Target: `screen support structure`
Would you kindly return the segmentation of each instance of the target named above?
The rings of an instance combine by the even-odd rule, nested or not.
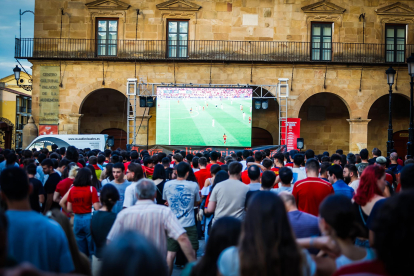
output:
[[[145,114],[141,114],[137,112],[137,101],[139,101],[139,97],[150,97],[157,98],[157,87],[160,86],[182,87],[189,88],[193,87],[210,88],[230,87],[233,88],[243,88],[247,87],[252,88],[252,99],[274,99],[278,101],[279,107],[279,145],[281,141],[281,104],[283,104],[283,115],[282,119],[286,120],[287,115],[288,99],[289,94],[284,92],[289,90],[286,87],[289,79],[279,79],[279,83],[275,85],[258,84],[253,85],[245,84],[195,84],[191,83],[185,84],[161,83],[145,83],[141,78],[139,81],[136,79],[128,79],[127,84],[127,95],[129,103],[129,108],[127,114],[127,146],[132,146],[139,145],[136,138],[141,129],[141,123],[137,128],[137,121],[141,121],[137,117],[145,116]],[[131,90],[135,89],[135,93]]]

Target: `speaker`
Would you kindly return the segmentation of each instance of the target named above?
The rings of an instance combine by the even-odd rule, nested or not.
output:
[[[114,145],[114,136],[108,136],[107,141],[107,146],[109,147],[113,147]]]
[[[146,107],[147,101],[146,97],[140,97],[142,96],[139,97],[140,107]]]
[[[302,150],[304,147],[304,139],[302,138],[297,138],[297,149],[298,149]]]
[[[149,97],[147,98],[147,102],[146,106],[149,107],[153,107],[154,105],[154,98],[153,97]]]
[[[259,99],[255,99],[254,102],[255,109],[260,109],[262,104],[261,100]]]

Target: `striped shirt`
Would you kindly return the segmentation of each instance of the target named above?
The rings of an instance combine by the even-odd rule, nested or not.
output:
[[[113,226],[108,235],[107,240],[113,240],[122,233],[128,231],[135,231],[143,235],[155,245],[166,258],[167,255],[167,236],[173,239],[177,240],[179,236],[186,232],[182,226],[181,226],[176,217],[168,207],[156,204],[150,200],[144,200],[140,199],[134,206],[124,209],[118,214]]]

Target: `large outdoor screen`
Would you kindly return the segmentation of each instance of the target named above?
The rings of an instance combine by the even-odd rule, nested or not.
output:
[[[252,88],[212,88],[158,87],[157,92],[156,144],[160,145],[229,146],[251,147],[252,112]]]

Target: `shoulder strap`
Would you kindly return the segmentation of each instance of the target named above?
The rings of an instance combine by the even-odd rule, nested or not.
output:
[[[361,218],[365,226],[367,225],[367,224],[364,218],[362,209],[360,205],[359,204],[359,209]]]

